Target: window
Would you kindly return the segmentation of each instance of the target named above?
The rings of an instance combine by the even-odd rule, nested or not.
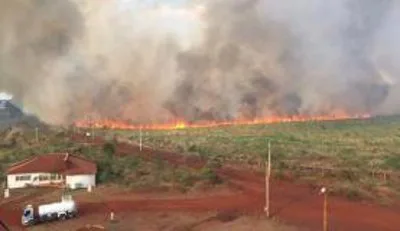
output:
[[[19,176],[16,176],[16,181],[30,181],[31,179],[31,175],[23,175]]]
[[[75,188],[84,188],[82,183],[75,183]]]
[[[31,215],[31,211],[32,210],[29,209],[25,210],[23,215],[26,217],[30,216]]]
[[[57,174],[51,174],[50,179],[51,180],[57,180],[58,176]]]
[[[49,180],[49,176],[47,175],[40,175],[39,177],[39,181],[48,181]]]

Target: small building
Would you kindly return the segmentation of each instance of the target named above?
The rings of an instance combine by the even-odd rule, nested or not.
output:
[[[38,155],[15,164],[11,165],[7,170],[7,187],[11,189],[28,187],[31,186],[37,187],[38,186],[46,186],[55,185],[66,186],[72,189],[94,187],[96,182],[97,167],[95,163],[84,158],[66,153],[51,153],[53,154]]]

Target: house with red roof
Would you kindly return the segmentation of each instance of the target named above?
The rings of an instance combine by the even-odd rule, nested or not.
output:
[[[52,154],[39,155],[11,165],[7,170],[7,187],[11,189],[18,188],[22,188],[32,186],[41,186],[58,185],[65,186],[72,189],[94,187],[96,183],[96,178],[97,168],[96,163],[87,159],[67,153],[50,153]]]

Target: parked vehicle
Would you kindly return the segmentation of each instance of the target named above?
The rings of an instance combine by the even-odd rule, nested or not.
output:
[[[55,220],[63,220],[72,218],[77,216],[77,212],[78,212],[76,204],[72,197],[63,197],[61,202],[57,202],[48,204],[40,205],[36,207],[31,205],[27,205],[23,211],[21,221],[22,225],[27,226],[32,225],[43,222]]]

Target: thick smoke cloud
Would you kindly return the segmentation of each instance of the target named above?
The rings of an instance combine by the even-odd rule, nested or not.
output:
[[[18,101],[22,101],[28,105],[25,106],[32,107],[41,116],[46,116],[45,119],[55,122],[60,122],[57,117],[62,113],[68,112],[62,99],[68,91],[63,85],[65,75],[61,73],[58,75],[50,75],[49,71],[57,60],[68,54],[70,48],[73,44],[84,32],[82,15],[76,5],[68,1],[60,0],[34,0],[30,1],[18,0],[13,1],[1,0],[0,3],[0,91],[5,91],[12,94]],[[57,112],[52,119],[50,114],[53,110]]]
[[[219,120],[260,117],[274,115],[352,113],[398,113],[398,76],[400,70],[395,64],[400,60],[398,43],[400,36],[397,28],[400,12],[400,4],[393,0],[339,0],[335,1],[311,0],[305,2],[264,0],[194,0],[179,8],[168,7],[158,4],[149,6],[139,1],[121,1],[33,0],[28,2],[20,0],[0,0],[0,91],[6,91],[46,121],[53,123],[67,123],[89,114],[104,118],[115,118],[143,122],[162,122],[177,118],[189,120]]]

